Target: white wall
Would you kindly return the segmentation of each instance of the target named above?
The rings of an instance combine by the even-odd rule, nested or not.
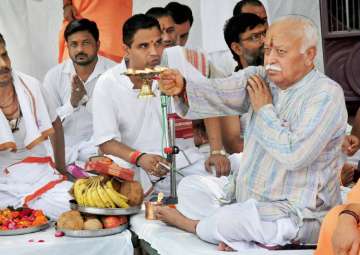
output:
[[[62,0],[0,0],[0,33],[2,33],[7,43],[7,49],[11,58],[13,67],[21,71],[33,75],[41,80],[47,70],[57,62],[58,48],[58,36],[59,30],[62,20]]]

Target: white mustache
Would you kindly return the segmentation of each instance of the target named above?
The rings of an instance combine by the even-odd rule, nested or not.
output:
[[[278,72],[282,71],[282,68],[280,66],[271,64],[267,64],[266,66],[265,64],[265,70],[268,71],[266,70],[278,71]]]

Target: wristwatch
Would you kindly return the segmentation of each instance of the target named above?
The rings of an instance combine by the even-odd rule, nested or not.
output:
[[[215,150],[211,151],[211,153],[209,154],[214,155],[221,155],[226,156],[226,154],[225,150],[221,149],[222,150]]]

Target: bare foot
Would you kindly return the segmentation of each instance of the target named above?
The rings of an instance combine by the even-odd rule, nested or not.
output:
[[[221,251],[234,251],[234,250],[223,242],[220,242],[218,245],[218,250]]]
[[[164,206],[162,207],[158,207],[156,210],[156,218],[164,222],[169,225],[171,225],[191,233],[196,233],[196,227],[199,221],[195,220],[192,220],[186,217],[182,214],[176,209]]]

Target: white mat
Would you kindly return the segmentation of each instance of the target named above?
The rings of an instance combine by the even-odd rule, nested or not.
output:
[[[271,251],[262,249],[243,252],[223,252],[217,251],[217,246],[203,241],[198,238],[195,235],[170,227],[159,221],[150,221],[145,219],[144,210],[142,212],[136,215],[132,216],[130,221],[132,230],[142,239],[146,241],[161,255],[182,255],[186,254],[197,255],[237,255],[241,254],[246,255],[264,255],[262,254],[271,255],[311,255],[315,252],[312,250],[305,250]]]
[[[131,240],[131,234],[129,230],[127,230],[119,234],[105,237],[87,238],[56,237],[54,237],[55,232],[54,228],[51,228],[46,231],[23,235],[13,236],[0,236],[0,254],[13,255],[28,255],[32,254],[47,255],[96,255],[101,254],[105,255],[109,254],[114,255],[132,255],[134,251]],[[39,242],[39,240],[43,240],[43,242]]]

